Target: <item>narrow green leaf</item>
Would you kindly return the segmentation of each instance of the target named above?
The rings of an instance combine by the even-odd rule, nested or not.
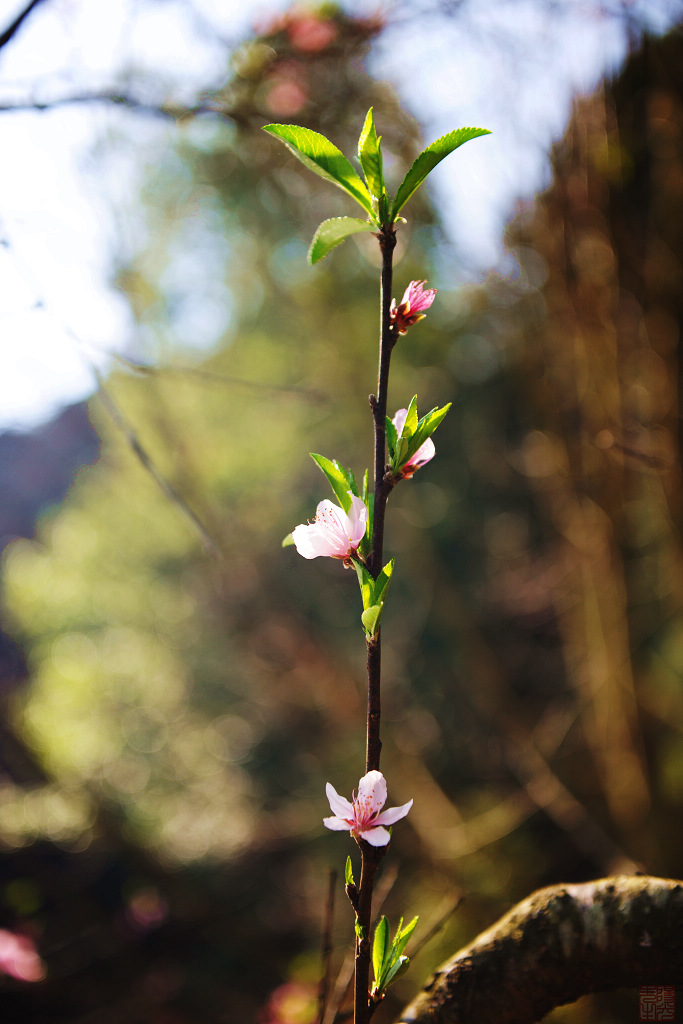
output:
[[[418,422],[417,405],[417,396],[415,395],[411,400],[407,413],[401,436],[403,438],[412,436],[417,427]]]
[[[379,982],[384,970],[385,959],[389,949],[389,927],[386,917],[383,915],[380,919],[375,930],[373,943],[372,958],[373,969],[375,981]]]
[[[393,461],[396,452],[398,437],[396,428],[392,420],[387,415],[386,420],[386,438],[390,461]]]
[[[294,545],[293,534],[289,533],[282,541],[282,548],[286,548],[286,547]]]
[[[368,501],[368,487],[369,473],[366,468],[363,479],[363,484],[361,497],[367,507]]]
[[[391,579],[396,559],[392,558],[390,562],[385,565],[374,584],[374,603],[383,605],[386,599],[388,589]]]
[[[451,407],[451,403],[448,403],[445,407],[433,409],[418,422],[415,432],[409,440],[406,450],[403,464],[415,454],[425,441],[429,437],[434,433],[444,418]]]
[[[378,228],[374,224],[351,217],[336,217],[324,221],[318,226],[308,251],[308,260],[311,265],[318,263],[335,247],[351,235],[362,232],[376,232]]]
[[[379,630],[380,622],[383,606],[381,605],[373,605],[362,612],[361,619],[364,627],[369,638],[373,638]]]
[[[352,864],[350,856],[347,856],[345,867],[345,885],[347,886],[355,884],[353,874]]]
[[[376,222],[376,215],[373,209],[371,197],[365,185],[347,158],[324,136],[309,129],[294,125],[270,124],[262,129],[281,140],[304,165],[325,179],[341,188],[354,198]]]
[[[381,140],[377,136],[373,116],[373,108],[371,107],[368,112],[358,143],[358,156],[370,194],[378,201],[385,192],[382,155],[380,145]]]
[[[406,972],[410,963],[410,959],[406,956],[400,956],[386,971],[381,980],[381,987],[380,991],[384,991],[391,984]]]
[[[393,963],[403,952],[418,922],[418,917],[416,917],[404,928],[402,928],[402,918],[399,924],[396,934],[392,943],[390,956]]]
[[[348,512],[352,506],[351,497],[348,492],[352,489],[346,472],[336,463],[320,455],[313,453],[309,453],[326,477],[344,512]]]
[[[365,938],[365,930],[356,917],[354,924],[354,929],[357,936],[361,939]]]
[[[354,559],[354,565],[357,575],[361,591],[362,600],[364,609],[370,608],[374,603],[374,593],[375,581],[364,564]]]
[[[401,209],[435,166],[448,155],[467,141],[490,133],[487,129],[465,127],[453,131],[439,138],[424,150],[416,159],[406,175],[397,192],[392,209],[391,216],[392,222],[395,221]]]
[[[403,465],[409,457],[408,453],[410,441],[414,433],[418,423],[417,406],[417,396],[413,396],[408,408],[406,417],[401,434],[398,440],[395,460],[397,468]]]

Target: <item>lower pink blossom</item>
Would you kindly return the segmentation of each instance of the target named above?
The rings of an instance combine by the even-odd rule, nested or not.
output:
[[[299,554],[308,559],[323,556],[338,558],[345,560],[353,556],[365,534],[368,520],[368,509],[362,500],[348,491],[351,498],[351,508],[347,514],[338,506],[327,500],[318,503],[315,519],[311,523],[297,526],[291,534]]]
[[[401,468],[400,475],[403,478],[408,479],[412,477],[416,471],[432,459],[435,454],[435,446],[431,438],[427,439]],[[398,436],[400,437],[407,415],[407,409],[400,409],[396,413],[392,421],[397,431]]]
[[[323,819],[324,826],[332,830],[349,830],[354,837],[362,839],[375,847],[387,845],[390,840],[390,833],[382,826],[391,825],[407,815],[413,804],[413,799],[403,805],[382,811],[387,798],[387,784],[381,772],[374,770],[366,774],[359,782],[358,795],[354,793],[351,802],[340,796],[329,782],[326,786],[326,793],[334,816]]]

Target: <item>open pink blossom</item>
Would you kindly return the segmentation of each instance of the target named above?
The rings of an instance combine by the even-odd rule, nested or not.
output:
[[[383,826],[391,825],[407,815],[413,803],[412,799],[404,805],[381,811],[387,799],[387,783],[381,772],[374,770],[366,774],[359,782],[358,795],[354,793],[351,802],[340,796],[329,782],[326,786],[326,793],[334,816],[323,819],[324,826],[332,830],[348,830],[357,838],[361,838],[373,846],[383,846],[389,844],[390,834]]]
[[[8,930],[0,929],[0,972],[1,972],[23,981],[34,982],[42,980],[46,974],[45,966],[37,951],[34,943],[28,936],[17,934]]]
[[[400,475],[403,478],[408,479],[412,477],[416,471],[432,459],[435,454],[435,446],[431,438],[427,439],[401,468]],[[397,431],[399,438],[404,426],[407,415],[407,409],[399,409],[394,416],[392,421]]]
[[[430,307],[436,297],[436,289],[423,290],[423,286],[427,281],[412,281],[404,293],[401,303],[397,308],[394,298],[391,303],[390,312],[391,318],[398,334],[405,334],[408,328],[425,317],[424,311]]]
[[[293,531],[292,536],[298,552],[304,557],[310,559],[320,556],[327,556],[346,560],[351,558],[357,549],[366,531],[368,516],[368,509],[362,500],[348,491],[351,498],[351,507],[348,513],[328,500],[322,501],[318,504],[314,520],[310,523],[297,526]]]

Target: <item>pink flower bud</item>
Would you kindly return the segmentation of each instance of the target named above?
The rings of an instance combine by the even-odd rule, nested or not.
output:
[[[416,471],[432,459],[435,454],[435,446],[431,438],[428,438],[403,466],[400,472],[400,477],[407,479],[411,478]],[[398,436],[400,437],[407,415],[407,409],[400,409],[396,413],[392,421],[397,431]]]
[[[390,311],[392,321],[395,326],[397,333],[402,335],[406,333],[408,328],[426,316],[423,311],[430,307],[436,297],[436,289],[423,290],[423,286],[427,281],[412,281],[404,293],[401,303],[397,308],[393,298]]]

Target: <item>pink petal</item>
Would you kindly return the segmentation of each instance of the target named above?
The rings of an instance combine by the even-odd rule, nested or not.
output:
[[[328,829],[341,831],[343,830],[348,831],[352,828],[347,821],[339,817],[335,816],[333,817],[327,817],[323,818],[323,823]]]
[[[320,537],[315,525],[311,525],[301,524],[292,531],[292,537],[297,550],[299,554],[308,559],[312,559],[326,553],[320,549]]]
[[[411,808],[414,802],[412,799],[405,804],[400,806],[387,809],[380,814],[374,820],[376,825],[391,825],[407,815]]]
[[[331,809],[336,816],[342,819],[354,820],[354,809],[352,804],[347,800],[339,795],[331,784],[327,782],[326,787],[326,793]]]
[[[383,828],[379,827],[376,827],[360,832],[360,837],[371,845],[377,847],[387,845],[391,838],[390,833]]]
[[[407,415],[407,409],[403,408],[398,410],[393,418],[393,423],[397,431],[398,436],[400,437],[404,426]]]
[[[381,772],[374,770],[366,774],[359,782],[358,796],[355,803],[367,808],[369,814],[373,815],[380,811],[387,799],[387,788],[386,781]]]
[[[433,458],[435,454],[435,447],[431,438],[427,438],[427,439],[408,461],[407,465],[419,467],[425,464]]]
[[[351,508],[346,518],[347,532],[350,540],[353,547],[357,547],[365,534],[368,520],[368,509],[362,500],[349,491],[351,498]]]
[[[427,281],[413,281],[410,284],[404,296],[404,303],[407,299],[408,305],[408,309],[411,314],[420,312],[430,307],[434,300],[436,295],[436,289],[431,289],[423,290],[423,286]]]

